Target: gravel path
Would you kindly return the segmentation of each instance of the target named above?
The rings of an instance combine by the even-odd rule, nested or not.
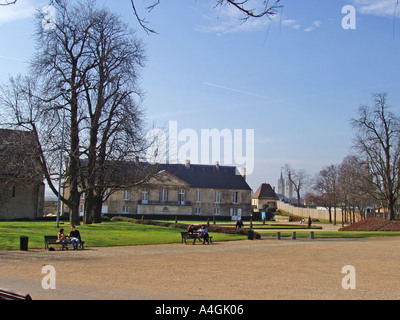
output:
[[[235,241],[218,243],[211,245],[185,245],[181,244],[102,248],[88,248],[83,251],[57,251],[31,250],[27,252],[13,251],[0,251],[0,287],[11,289],[18,292],[31,294],[33,299],[142,299],[146,300],[205,299],[265,300],[294,299],[400,299],[400,237],[358,240],[328,239],[286,239],[278,240],[272,239]],[[43,290],[41,283],[43,278],[42,269],[43,265],[53,265],[56,271],[56,289]],[[343,290],[341,281],[346,275],[341,272],[344,265],[353,265],[356,271],[356,290]],[[193,290],[201,285],[202,289]]]

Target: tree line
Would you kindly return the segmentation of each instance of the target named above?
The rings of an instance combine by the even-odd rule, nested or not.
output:
[[[356,222],[356,212],[359,212],[361,219],[365,219],[368,208],[387,214],[388,220],[393,220],[399,215],[400,167],[400,116],[394,113],[388,104],[387,93],[373,94],[373,106],[366,105],[359,107],[357,116],[350,121],[355,132],[351,153],[343,159],[341,163],[328,165],[323,168],[312,178],[303,170],[294,170],[288,163],[283,169],[297,194],[297,204],[300,205],[300,191],[305,189],[306,184],[310,190],[305,194],[304,199],[307,205],[312,204],[329,208],[329,221],[336,224],[337,208],[341,208],[342,220],[352,223]]]

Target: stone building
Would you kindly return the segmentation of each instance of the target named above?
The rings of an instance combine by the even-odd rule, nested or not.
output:
[[[263,211],[270,206],[277,207],[277,201],[279,201],[279,198],[275,192],[274,188],[269,184],[265,183],[263,183],[254,194],[252,200],[252,204],[255,212],[259,212]]]
[[[129,215],[151,217],[161,217],[216,216],[231,220],[236,220],[243,217],[249,217],[252,213],[251,199],[252,191],[246,181],[245,176],[239,173],[236,167],[215,165],[206,165],[192,164],[188,161],[184,164],[157,164],[157,172],[146,184],[136,187],[114,191],[103,204],[103,213],[111,215]],[[84,211],[84,200],[82,200],[80,212]]]
[[[36,156],[36,143],[32,132],[15,130],[0,129],[0,220],[33,219],[42,217],[44,205],[44,191],[43,174]]]

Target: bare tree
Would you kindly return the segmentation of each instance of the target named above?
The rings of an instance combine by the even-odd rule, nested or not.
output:
[[[382,201],[387,208],[390,220],[394,219],[396,214],[395,209],[395,204],[399,198],[400,182],[400,120],[399,116],[390,111],[390,107],[387,104],[387,93],[374,94],[373,100],[374,104],[372,107],[368,106],[361,106],[358,111],[358,118],[354,118],[351,122],[356,132],[356,136],[354,140],[354,146],[364,160],[364,163],[368,169],[369,174],[363,176],[365,183],[374,187],[366,190],[369,196],[379,201]]]
[[[318,192],[320,200],[329,211],[329,222],[332,223],[332,207],[334,210],[334,217],[333,222],[336,226],[336,220],[337,206],[340,202],[339,193],[338,181],[339,175],[339,165],[331,165],[322,169],[318,174],[315,180],[314,189]]]
[[[309,176],[306,172],[306,171],[302,169],[298,170],[293,169],[289,164],[285,164],[283,168],[284,171],[287,178],[292,184],[295,191],[297,195],[297,206],[301,206],[301,192],[306,183],[308,182]]]
[[[368,206],[372,207],[376,205],[376,201],[367,195],[373,192],[373,185],[366,183],[365,175],[369,175],[368,168],[362,159],[355,155],[350,155],[345,157],[339,167],[339,176],[338,180],[340,197],[342,206],[342,215],[345,214],[343,221],[347,219],[347,212],[349,215],[350,221],[355,222],[355,211],[357,207],[362,219],[366,219],[366,210]]]
[[[26,127],[33,131],[41,148],[41,162],[46,172],[46,178],[52,191],[58,195],[58,191],[53,182],[57,172],[55,163],[59,163],[60,142],[65,138],[64,150],[67,156],[67,165],[63,175],[68,185],[69,194],[67,199],[61,198],[70,208],[70,222],[79,225],[79,209],[81,194],[85,192],[87,208],[84,222],[98,221],[104,194],[110,185],[115,186],[113,165],[132,160],[143,154],[149,146],[144,136],[143,112],[140,107],[141,95],[138,86],[138,71],[143,65],[144,56],[142,44],[119,18],[105,9],[97,8],[94,1],[75,2],[72,6],[68,1],[58,0],[56,6],[58,17],[54,30],[45,30],[38,25],[37,38],[38,49],[31,66],[36,78],[20,77],[16,80],[11,79],[9,87],[4,87],[2,103],[8,110],[9,123],[19,127]],[[124,174],[131,179],[130,184],[138,184],[150,175],[142,166],[141,170],[131,170],[132,174]],[[64,121],[66,126],[64,137],[60,128]],[[38,13],[38,24],[44,17]],[[126,180],[121,180],[123,185],[128,185]]]
[[[137,40],[127,26],[115,15],[106,10],[98,10],[91,12],[91,18],[95,21],[87,43],[89,59],[96,62],[87,74],[84,84],[84,100],[87,107],[88,116],[83,122],[86,126],[86,134],[89,140],[88,148],[85,153],[88,159],[85,179],[82,179],[83,189],[86,193],[85,222],[88,223],[92,221],[99,222],[102,200],[105,190],[106,178],[105,165],[109,171],[112,162],[130,159],[144,151],[146,145],[143,132],[143,113],[138,104],[141,94],[137,84],[138,68],[143,66],[144,56],[141,42]]]

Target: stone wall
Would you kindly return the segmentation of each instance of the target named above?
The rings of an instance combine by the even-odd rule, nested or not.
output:
[[[316,209],[312,208],[308,208],[296,207],[285,203],[281,201],[277,201],[277,208],[295,215],[306,218],[310,217],[313,219],[324,219],[329,220],[329,212],[327,209],[325,210]],[[337,222],[342,221],[342,215],[341,211],[338,207],[337,209],[336,216],[336,220]],[[334,212],[332,208],[332,222],[334,219]]]
[[[31,220],[43,217],[44,201],[44,183],[34,184],[36,185],[22,182],[18,182],[2,187],[0,191],[0,220],[18,220],[27,219]]]

